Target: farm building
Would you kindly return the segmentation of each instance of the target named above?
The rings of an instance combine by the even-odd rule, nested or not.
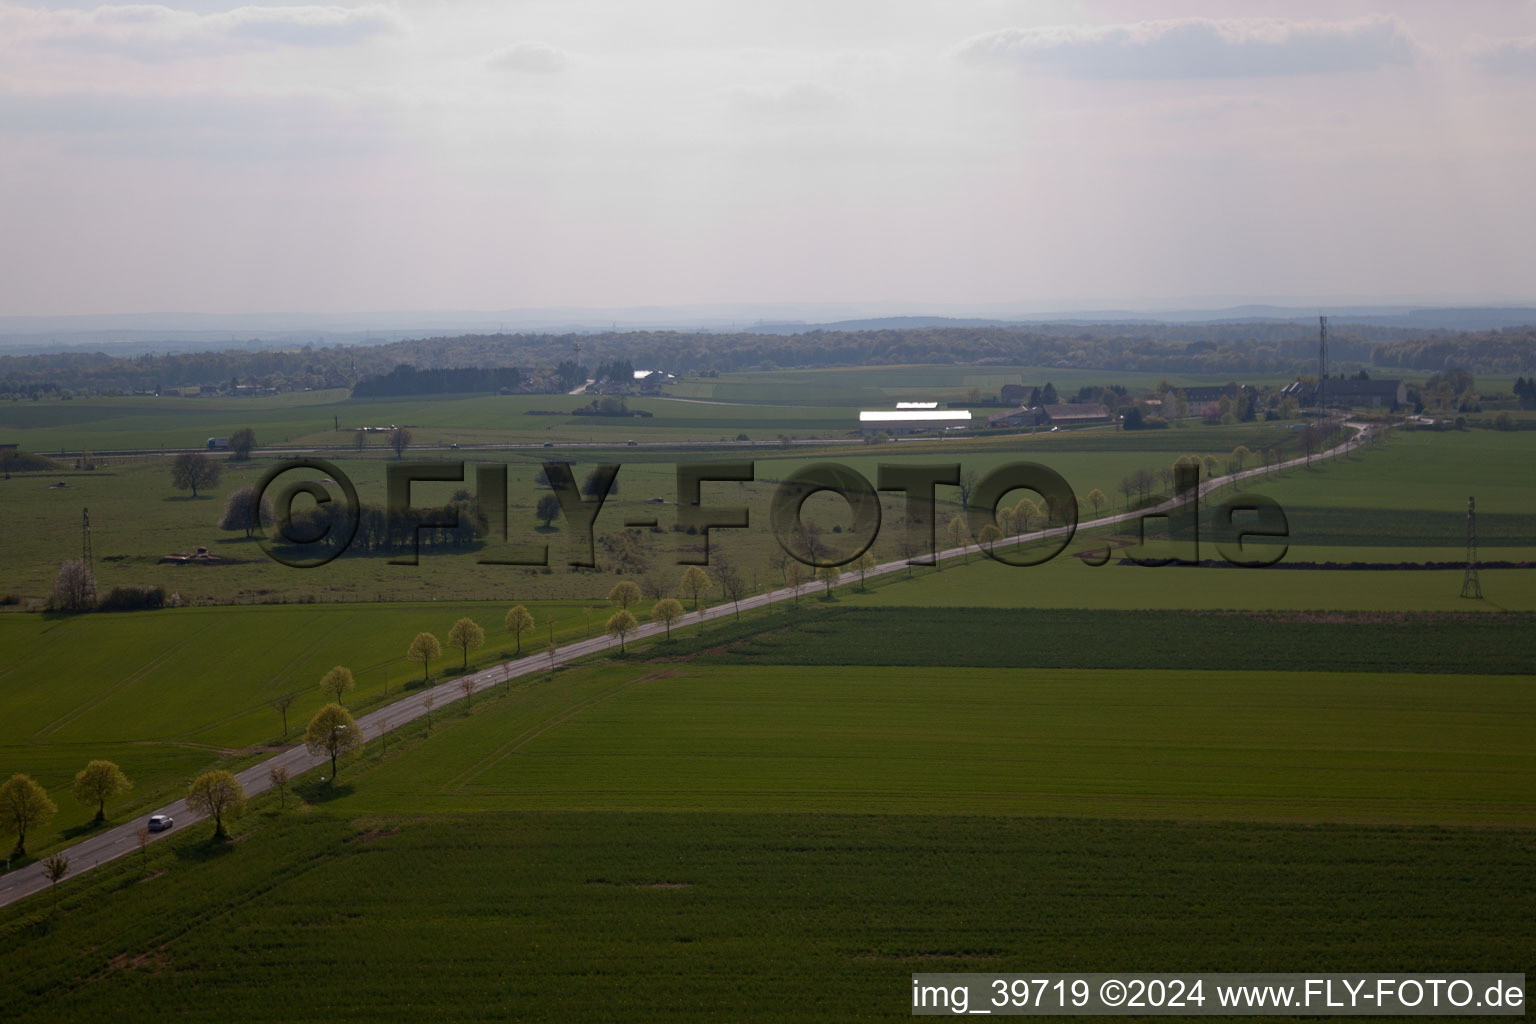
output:
[[[1009,384],[1001,386],[1000,397],[1002,404],[1012,407],[1016,407],[1024,405],[1028,399],[1031,390],[1029,386],[1021,384]]]
[[[993,428],[1032,426],[1038,422],[1038,410],[1032,407],[1020,406],[1010,410],[990,416],[988,420],[988,427]]]
[[[1044,405],[1041,409],[1041,422],[1056,426],[1063,426],[1096,423],[1105,423],[1112,422],[1112,414],[1100,403],[1078,403],[1074,404]]]
[[[1405,382],[1398,380],[1340,380],[1330,379],[1325,382],[1324,400],[1330,405],[1353,407],[1388,407],[1407,404],[1407,390]],[[1297,397],[1304,404],[1315,404],[1317,400],[1317,385],[1298,380],[1282,389],[1281,395]]]
[[[971,412],[964,410],[951,410],[898,408],[889,410],[864,410],[859,413],[859,421],[861,432],[868,435],[881,433],[904,434],[919,432],[941,433],[946,430],[965,429],[971,421]]]

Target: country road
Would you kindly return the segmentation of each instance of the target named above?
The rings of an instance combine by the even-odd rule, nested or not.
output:
[[[431,694],[436,710],[463,698],[462,681],[471,681],[475,692],[616,647],[618,639],[603,635],[499,664],[413,693],[356,719],[367,741],[426,715],[425,698]],[[152,835],[151,843],[205,819],[180,799],[59,851],[69,859],[71,877],[138,849],[137,830],[151,813],[173,816],[175,829]],[[327,762],[327,757],[312,755],[299,744],[236,774],[248,797],[256,796],[270,788],[269,769],[283,765],[293,777]],[[825,585],[817,581],[744,597],[737,603],[723,603],[686,616],[683,622],[704,622],[763,607]],[[1180,503],[1176,498],[1160,505],[1003,539],[1004,544],[1062,536],[1073,531],[1100,528],[1166,512]],[[4,906],[49,887],[42,862],[38,861],[0,876],[0,906]],[[1272,467],[1260,467],[1210,479],[1199,486],[1201,497],[1230,483],[1307,463],[1304,455]],[[1339,445],[1310,457],[1320,461],[1350,448],[1357,439],[1369,438],[1365,424],[1345,422],[1356,434]],[[938,560],[985,553],[981,545],[973,544],[938,551]],[[866,569],[865,576],[876,576],[907,569],[904,559]],[[666,628],[660,623],[648,623],[632,632],[629,641],[654,637]],[[843,572],[837,586],[857,581],[859,572]]]

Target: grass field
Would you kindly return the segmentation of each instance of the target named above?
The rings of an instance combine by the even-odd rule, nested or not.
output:
[[[1084,534],[1050,564],[1015,569],[978,556],[801,599],[490,690],[376,740],[330,784],[305,775],[283,809],[263,795],[228,844],[208,844],[206,822],[60,885],[57,914],[44,893],[0,914],[0,1015],[5,1021],[211,1019],[830,1020],[906,1018],[910,973],[923,970],[1519,970],[1536,948],[1536,752],[1529,739],[1536,716],[1536,570],[1484,570],[1482,602],[1459,598],[1462,572],[1090,566],[1074,556],[1104,543]],[[521,413],[583,404],[577,397],[474,397],[353,403],[340,391],[260,400],[82,400],[0,406],[0,430],[32,449],[190,443],[249,423],[263,442],[334,443],[332,423],[413,422],[418,441],[599,440],[579,462],[621,461],[620,489],[598,524],[600,570],[569,572],[564,530],[533,534],[534,462],[561,449],[465,457],[510,462],[512,539],[551,541],[551,572],[475,564],[490,549],[424,553],[414,569],[372,555],[294,571],[213,528],[225,496],[271,464],[231,465],[213,496],[192,501],[173,491],[159,459],[0,483],[8,539],[6,590],[35,601],[79,545],[79,507],[90,507],[99,586],[158,583],[203,606],[129,614],[0,614],[0,779],[25,771],[48,787],[61,813],[28,844],[41,855],[91,828],[67,785],[89,758],[111,757],[137,784],[108,814],[120,822],[177,794],[209,765],[248,765],[281,736],[272,696],[298,690],[288,723],[295,734],[322,701],[317,679],[335,663],[355,670],[350,709],[375,708],[421,678],[402,656],[411,637],[470,615],[489,634],[471,669],[513,650],[500,625],[509,605],[528,602],[539,624],[525,651],[597,632],[616,579],[675,581],[699,541],[673,532],[676,459],[759,459],[756,484],[708,484],[705,504],[751,506],[755,527],[710,538],[756,584],[778,583],[766,510],[773,483],[808,462],[834,457],[874,479],[881,462],[1043,462],[1118,505],[1123,474],[1295,435],[1268,423],[1124,433],[1106,429],[804,450],[647,451],[621,442],[847,431],[855,407],[1019,382],[1155,384],[1125,374],[960,366],[737,374],[679,386],[694,401],[630,400],[656,418],[607,422]],[[1246,485],[1281,501],[1292,523],[1289,561],[1457,561],[1467,495],[1477,495],[1485,560],[1536,558],[1528,474],[1536,433],[1400,433],[1359,453]],[[635,513],[658,515],[662,529],[632,534],[645,566],[620,577],[602,540]],[[366,501],[383,502],[385,458],[337,453]],[[233,560],[220,568],[161,566],[158,556],[205,544]],[[877,555],[896,558],[903,506],[890,495]],[[463,483],[418,486],[417,504],[444,502]],[[807,505],[830,526],[847,518],[824,496]],[[433,673],[456,671],[459,652],[448,648]]]
[[[414,569],[388,564],[397,554],[343,558],[318,570],[300,572],[272,562],[242,533],[217,530],[227,494],[256,483],[275,462],[269,458],[226,463],[220,484],[196,498],[172,487],[168,461],[158,458],[106,462],[99,470],[20,475],[0,483],[0,496],[11,532],[5,590],[33,603],[44,600],[60,562],[80,551],[80,509],[90,509],[99,591],[123,584],[157,584],[191,602],[244,603],[278,600],[410,600],[425,589],[444,599],[475,599],[491,591],[515,592],[519,599],[601,600],[612,583],[612,573],[571,574],[566,566],[572,555],[562,519],[548,535],[539,535],[534,509],[543,489],[534,482],[540,459],[570,459],[569,452],[538,453],[466,453],[463,483],[422,483],[412,488],[413,503],[444,505],[460,489],[476,492],[475,466],[498,463],[508,466],[508,524],[511,544],[549,543],[551,571],[479,565],[479,559],[507,556],[495,537],[464,551],[428,550]],[[1125,434],[1098,432],[1099,451],[1061,435],[884,446],[874,455],[866,446],[815,454],[736,450],[692,455],[624,448],[581,452],[575,458],[578,479],[597,461],[619,462],[618,493],[608,499],[595,527],[600,538],[635,520],[658,519],[659,531],[639,531],[633,536],[651,571],[672,580],[679,575],[679,546],[692,555],[698,542],[671,532],[677,499],[676,462],[754,459],[756,483],[705,485],[706,503],[744,505],[752,509],[752,529],[718,531],[711,540],[741,567],[766,570],[777,545],[768,528],[768,507],[777,482],[811,462],[834,459],[877,481],[879,463],[957,463],[982,475],[1006,462],[1039,461],[1062,473],[1082,495],[1098,486],[1118,502],[1117,483],[1133,469],[1160,467],[1185,454],[1226,454],[1239,442],[1257,446],[1278,433],[1273,426],[1259,425]],[[343,453],[332,459],[351,477],[364,504],[385,505],[388,459]],[[874,551],[883,558],[897,558],[903,500],[893,492],[884,499],[885,527]],[[831,528],[850,521],[845,502],[823,495],[807,504],[807,515]],[[227,561],[218,567],[161,564],[161,556],[205,546]],[[945,517],[958,511],[958,488],[943,487],[938,494]],[[612,571],[613,560],[600,552],[600,567]],[[427,453],[425,461],[441,461],[449,453]]]
[[[487,631],[487,644],[470,658],[471,667],[499,659],[516,646],[501,626],[508,603],[427,603],[363,606],[273,606],[236,609],[188,609],[54,618],[18,615],[0,616],[0,644],[8,653],[0,675],[0,778],[24,771],[50,790],[61,814],[29,844],[35,853],[79,832],[93,813],[68,793],[74,774],[94,757],[115,760],[135,783],[135,790],[115,806],[116,820],[181,793],[190,778],[216,762],[249,757],[251,752],[280,740],[282,719],[268,701],[288,691],[300,694],[287,716],[294,736],[325,701],[317,687],[321,676],[337,663],[352,668],[358,686],[344,701],[354,709],[375,705],[420,682],[421,667],[405,660],[407,646],[418,631],[432,631],[444,645],[445,655],[433,664],[434,677],[459,668],[461,652],[446,645],[447,628],[462,615],[476,619]],[[524,643],[525,652],[544,648],[552,624],[557,643],[589,634],[589,617],[580,606],[555,603],[531,606],[538,628]]]
[[[0,924],[0,976],[8,1021],[155,1020],[299,1019],[360,1020],[406,1015],[431,1020],[907,1020],[912,971],[1218,970],[1413,971],[1460,965],[1517,968],[1536,939],[1531,832],[1349,827],[1323,828],[920,816],[581,814],[408,815],[366,818],[290,811],[245,822],[241,841],[213,856],[190,834],[64,890],[63,910],[46,928],[21,919]]]
[[[483,810],[669,810],[980,814],[1197,820],[1536,825],[1536,758],[1527,742],[1536,700],[1525,677],[1183,670],[975,669],[689,665],[680,663],[574,669],[447,719],[453,731],[426,742],[431,751],[388,759],[334,805],[355,814]]]

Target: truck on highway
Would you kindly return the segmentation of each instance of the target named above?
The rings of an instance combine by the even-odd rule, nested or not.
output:
[[[220,450],[229,448],[229,437],[209,437],[206,442],[206,448],[209,450]]]

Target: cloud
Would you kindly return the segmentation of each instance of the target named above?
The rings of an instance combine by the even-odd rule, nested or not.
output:
[[[1528,36],[1485,43],[1472,51],[1472,58],[1483,70],[1498,74],[1536,74],[1536,36]]]
[[[742,110],[760,114],[801,114],[818,112],[831,109],[839,105],[841,101],[836,93],[812,83],[796,83],[780,89],[756,89],[738,88],[731,93],[732,103]]]
[[[111,53],[140,60],[157,61],[220,55],[229,52],[278,47],[338,47],[358,44],[374,37],[404,30],[404,21],[393,11],[379,6],[243,6],[209,15],[155,4],[124,4],[83,10],[67,9],[45,10],[0,3],[0,31],[15,41],[26,41],[49,48]]]
[[[492,70],[540,74],[554,74],[565,70],[571,63],[571,56],[565,51],[541,42],[520,42],[496,51],[485,60]]]
[[[1102,26],[1070,26],[1034,29],[1007,28],[973,37],[956,50],[957,59],[974,64],[1009,64],[1028,70],[1069,76],[1129,79],[1303,75],[1374,70],[1387,65],[1412,64],[1420,50],[1393,17],[1331,23],[1272,19],[1232,19],[1189,18]]]

